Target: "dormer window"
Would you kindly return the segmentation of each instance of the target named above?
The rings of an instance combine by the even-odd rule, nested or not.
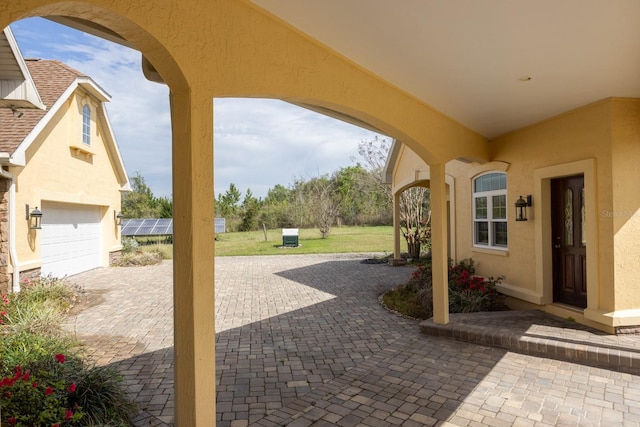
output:
[[[82,107],[82,143],[90,147],[91,143],[91,109],[89,105],[85,103]]]

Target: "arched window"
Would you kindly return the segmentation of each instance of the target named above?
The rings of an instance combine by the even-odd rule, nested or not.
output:
[[[473,208],[474,234],[473,238],[474,246],[498,249],[507,249],[507,182],[505,173],[497,172],[492,172],[479,176],[473,180]]]
[[[88,104],[84,104],[82,108],[82,140],[83,144],[87,145],[91,145],[91,109]]]

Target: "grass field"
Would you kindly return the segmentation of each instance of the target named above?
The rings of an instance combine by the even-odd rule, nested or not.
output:
[[[358,252],[367,253],[393,253],[393,228],[389,226],[364,226],[362,227],[333,227],[328,239],[322,239],[320,232],[316,229],[299,229],[299,246],[282,248],[282,229],[268,230],[266,241],[263,231],[225,233],[216,235],[215,250],[215,256],[279,255]],[[165,258],[171,258],[172,249],[171,245],[154,243],[147,245],[141,245],[141,249],[146,250],[161,249]],[[401,250],[406,251],[406,241],[401,238]]]
[[[267,231],[267,238],[265,242],[264,231],[226,233],[217,235],[215,246],[215,256],[257,255],[277,255],[327,253],[367,252],[393,253],[393,228],[389,226],[376,226],[362,227],[333,227],[328,239],[322,239],[320,232],[316,229],[299,229],[299,242],[300,246],[283,248],[281,229]],[[407,250],[404,246],[401,250]]]

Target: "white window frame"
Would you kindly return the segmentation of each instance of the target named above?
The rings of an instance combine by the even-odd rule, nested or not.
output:
[[[91,146],[91,117],[92,113],[90,105],[87,103],[83,103],[82,108],[82,142],[84,145]]]
[[[498,223],[503,223],[506,225],[508,234],[508,203],[507,190],[508,186],[506,173],[499,171],[490,171],[475,177],[472,181],[472,218],[473,222],[472,229],[472,235],[473,247],[506,251],[508,250],[508,236],[506,245],[495,244],[495,225]],[[505,179],[505,188],[483,191],[475,191],[477,180],[489,174],[495,174],[504,175]],[[493,196],[505,196],[505,218],[493,218]],[[477,241],[477,227],[479,223],[488,223],[487,230],[488,234],[487,243]],[[486,218],[477,218],[476,201],[480,198],[486,198],[486,207],[487,211]]]

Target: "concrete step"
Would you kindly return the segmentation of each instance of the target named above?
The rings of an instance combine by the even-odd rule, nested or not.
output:
[[[423,334],[447,338],[505,349],[507,351],[570,362],[633,374],[640,374],[640,335],[610,335],[592,328],[536,310],[450,314],[450,323],[446,325],[435,324],[431,318],[420,323],[420,329]]]

